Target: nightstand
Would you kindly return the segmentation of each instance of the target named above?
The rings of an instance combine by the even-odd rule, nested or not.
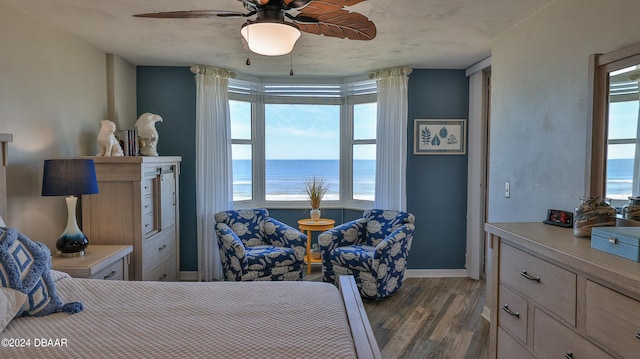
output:
[[[52,267],[53,269],[65,272],[75,278],[103,279],[110,280],[129,280],[129,272],[130,254],[134,248],[130,245],[89,245],[85,250],[85,255],[77,257],[62,257],[59,255],[52,256]]]

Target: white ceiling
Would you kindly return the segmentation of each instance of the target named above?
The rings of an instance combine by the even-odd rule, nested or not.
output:
[[[464,69],[490,55],[490,42],[495,37],[554,0],[368,0],[348,8],[366,16],[377,25],[377,37],[370,41],[355,41],[303,33],[296,45],[292,56],[268,57],[249,53],[241,43],[240,26],[246,19],[238,18],[180,19],[153,19],[133,18],[133,14],[164,11],[213,9],[246,12],[240,0],[155,0],[151,1],[129,0],[3,0],[92,44],[103,51],[116,54],[137,65],[184,66],[199,64],[219,67],[250,75],[274,77],[288,77],[291,59],[296,76],[351,76],[391,67],[396,67]],[[251,66],[245,64],[248,56],[251,60]]]

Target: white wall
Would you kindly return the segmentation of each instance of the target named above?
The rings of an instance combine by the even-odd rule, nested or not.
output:
[[[55,248],[55,241],[66,225],[66,206],[63,197],[40,197],[43,160],[53,158],[70,158],[97,153],[96,137],[100,121],[107,117],[107,86],[106,53],[93,46],[18,10],[0,0],[0,110],[0,132],[13,134],[14,142],[9,145],[8,190],[8,225],[18,228],[32,238]],[[127,72],[131,72],[131,66],[125,66]],[[130,116],[135,116],[135,110]]]
[[[108,86],[112,86],[113,95],[113,99],[107,101],[113,101],[110,117],[110,120],[114,121],[119,129],[134,129],[135,127],[137,109],[136,106],[136,67],[117,55],[109,54],[107,57],[107,63],[108,69],[107,74],[109,83]]]
[[[517,221],[543,221],[548,208],[573,210],[585,190],[586,147],[590,145],[587,130],[591,120],[588,115],[588,70],[589,56],[594,53],[605,53],[640,41],[638,18],[640,11],[640,0],[557,0],[552,4],[495,39],[492,50],[492,84],[488,220],[492,222]],[[504,198],[504,184],[508,180],[511,185],[511,198]]]

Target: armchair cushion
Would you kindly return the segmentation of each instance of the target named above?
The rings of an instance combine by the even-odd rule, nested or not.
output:
[[[330,259],[332,264],[346,267],[361,271],[372,271],[374,267],[374,259],[376,250],[375,247],[364,245],[353,245],[349,246],[339,247],[334,250]]]
[[[248,268],[251,270],[263,270],[281,266],[287,266],[295,264],[297,261],[294,249],[276,246],[262,246],[256,246],[247,248],[246,252]]]

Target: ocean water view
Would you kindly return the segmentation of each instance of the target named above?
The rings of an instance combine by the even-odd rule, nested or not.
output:
[[[322,177],[329,186],[329,190],[325,196],[324,200],[338,200],[340,188],[340,160],[266,160],[265,174],[266,200],[307,200],[303,185],[305,180],[312,177]],[[375,185],[375,160],[353,160],[353,176],[354,198],[364,200],[373,200]],[[234,200],[247,200],[252,198],[252,175],[251,160],[233,160],[233,180]]]
[[[607,162],[607,176],[606,189],[607,197],[612,199],[625,200],[625,202],[632,193],[634,159],[609,159]]]

